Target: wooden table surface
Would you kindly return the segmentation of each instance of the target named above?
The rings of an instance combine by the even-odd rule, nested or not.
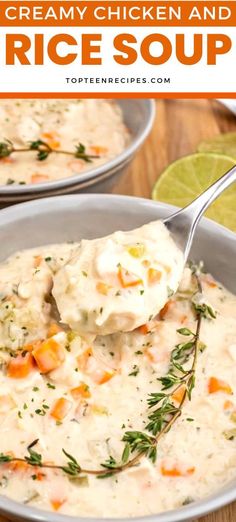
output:
[[[156,118],[153,130],[138,154],[132,164],[116,187],[113,192],[120,194],[126,194],[150,198],[151,190],[157,178],[168,164],[182,156],[196,152],[197,145],[203,140],[224,132],[236,131],[236,117],[230,113],[227,109],[217,102],[213,100],[159,100],[156,102],[157,110]]]
[[[153,130],[132,164],[118,184],[114,189],[114,193],[140,196],[149,198],[153,184],[164,168],[172,161],[184,155],[195,152],[198,144],[201,140],[217,134],[221,132],[236,131],[236,118],[230,114],[230,112],[215,101],[205,100],[159,100],[157,103],[157,113]],[[236,522],[236,503],[217,512],[200,519],[195,522]],[[7,519],[0,516],[0,522],[9,522]]]

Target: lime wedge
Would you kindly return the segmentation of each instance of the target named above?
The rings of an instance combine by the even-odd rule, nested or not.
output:
[[[197,153],[179,159],[168,166],[156,182],[152,192],[152,199],[181,207],[185,206],[191,202],[227,171],[235,165],[236,161],[232,158],[224,155],[209,153]],[[236,184],[233,184],[230,188],[225,191],[209,208],[205,214],[208,217],[227,227],[236,232]]]
[[[229,132],[231,133],[220,134],[211,139],[203,141],[199,145],[197,150],[200,152],[208,152],[221,154],[232,157],[232,158],[236,159],[236,132]]]

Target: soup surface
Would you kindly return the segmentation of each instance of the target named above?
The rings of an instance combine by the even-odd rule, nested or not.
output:
[[[0,184],[5,185],[17,184],[40,183],[77,175],[89,169],[103,164],[121,153],[130,141],[130,135],[123,121],[122,112],[119,105],[110,100],[96,100],[92,99],[76,100],[65,100],[61,99],[55,100],[46,99],[30,100],[10,100],[0,100],[0,142],[5,143],[7,139],[12,143],[15,150],[29,148],[32,141],[37,145],[38,139],[49,145],[54,152],[49,154],[47,158],[37,159],[38,149],[24,152],[14,152],[0,159]],[[77,159],[74,154],[78,145],[81,153]]]
[[[185,269],[179,288],[157,316],[134,331],[98,337],[89,344],[78,333],[59,323],[57,310],[50,294],[56,273],[78,252],[79,244],[60,244],[17,253],[0,265],[0,493],[23,503],[76,516],[110,517],[141,516],[180,507],[208,495],[236,476],[235,438],[236,434],[236,320],[235,316],[236,298],[208,274],[193,267]],[[155,456],[156,436],[159,439]],[[194,336],[198,330],[199,339]]]

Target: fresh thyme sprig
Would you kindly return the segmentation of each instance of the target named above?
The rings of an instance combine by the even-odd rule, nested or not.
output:
[[[37,151],[37,160],[42,161],[46,160],[51,154],[62,154],[72,156],[77,159],[81,159],[86,162],[90,162],[95,159],[100,157],[97,155],[89,155],[86,151],[85,146],[81,143],[75,146],[75,151],[70,151],[52,148],[49,144],[39,139],[34,141],[31,141],[27,147],[19,148],[15,147],[13,143],[10,140],[6,140],[0,143],[0,159],[6,158],[10,156],[14,153],[31,152]]]
[[[102,464],[100,469],[83,469],[74,457],[63,449],[62,451],[68,460],[65,465],[56,465],[44,463],[41,455],[33,449],[39,440],[34,441],[27,447],[28,455],[22,458],[0,453],[0,464],[12,462],[25,462],[29,465],[62,471],[73,479],[85,475],[94,475],[98,478],[105,478],[110,477],[136,465],[140,462],[141,458],[145,456],[155,463],[157,456],[157,447],[160,440],[170,429],[181,415],[183,407],[187,399],[190,400],[195,383],[195,377],[198,355],[201,350],[200,331],[203,318],[212,320],[216,317],[215,312],[207,305],[201,302],[201,306],[197,306],[193,296],[192,301],[192,307],[196,317],[196,326],[195,333],[185,326],[176,331],[181,335],[188,338],[187,342],[177,344],[171,354],[169,372],[158,380],[162,383],[162,390],[156,393],[150,393],[147,399],[148,413],[147,417],[148,421],[144,432],[136,431],[126,431],[122,439],[125,444],[119,463],[112,455]],[[198,293],[202,294],[201,282],[197,271],[193,271],[193,276],[195,277],[198,289]],[[180,400],[178,407],[175,403],[174,395],[181,388],[182,392]]]

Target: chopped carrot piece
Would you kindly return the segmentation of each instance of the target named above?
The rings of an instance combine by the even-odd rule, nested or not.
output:
[[[97,292],[103,295],[107,295],[109,290],[109,289],[113,288],[111,286],[101,281],[100,281],[96,284],[96,288]]]
[[[215,288],[219,286],[217,284],[214,280],[210,279],[206,279],[205,282],[210,288]]]
[[[182,315],[180,319],[180,323],[183,324],[187,321],[188,318],[187,315]]]
[[[160,281],[160,280],[162,276],[162,272],[158,270],[153,268],[149,268],[148,271],[148,281],[150,285],[154,284]]]
[[[34,268],[38,268],[40,265],[43,259],[41,255],[38,255],[34,257],[34,264],[33,262]]]
[[[234,403],[232,401],[228,400],[227,399],[224,403],[224,407],[223,405],[225,411],[230,410],[234,408]]]
[[[42,134],[42,138],[51,148],[56,149],[60,147],[60,141],[59,141],[57,133],[53,132],[45,132]]]
[[[169,274],[171,271],[171,267],[168,265],[161,263],[160,263],[162,267],[163,267],[167,274]]]
[[[14,462],[10,462],[10,468],[14,471],[21,473],[25,473],[26,472],[30,469],[30,465],[27,462],[23,461],[16,461]]]
[[[90,147],[91,152],[95,154],[96,155],[106,154],[108,152],[108,148],[103,146],[95,145],[91,146]]]
[[[18,379],[25,378],[31,373],[34,368],[34,361],[32,356],[31,353],[25,353],[25,355],[24,356],[20,354],[16,357],[11,359],[8,365],[7,370],[7,375],[8,377]]]
[[[49,176],[47,175],[35,173],[36,174],[32,174],[31,179],[31,183],[35,184],[40,183],[41,183],[45,182],[49,180]]]
[[[46,476],[46,474],[40,471],[37,471],[35,474],[35,480],[40,481],[44,480],[44,479]]]
[[[49,327],[47,334],[48,338],[52,337],[58,333],[62,332],[63,330],[61,326],[56,323],[52,323]]]
[[[57,368],[64,362],[65,356],[65,350],[55,339],[51,338],[42,343],[34,349],[32,353],[34,358],[41,373],[47,373]]]
[[[157,321],[153,320],[152,320],[142,325],[138,328],[138,330],[141,334],[145,335],[149,333],[157,327]]]
[[[143,283],[142,279],[141,279],[136,275],[132,273],[120,266],[119,265],[118,274],[118,278],[121,285],[124,288],[135,286],[139,285]]]
[[[75,159],[71,161],[70,160],[67,164],[67,167],[72,170],[76,175],[78,173],[83,169],[84,165],[84,161],[79,159]]]
[[[142,257],[144,257],[143,256],[145,252],[145,245],[142,243],[135,243],[137,244],[129,245],[127,248],[128,253],[133,257],[138,259]]]
[[[180,387],[172,394],[172,399],[179,403],[181,403],[181,402],[183,399],[185,395],[186,391],[186,387],[184,385]]]
[[[159,314],[161,320],[164,320],[166,316],[169,311],[172,304],[173,304],[173,300],[169,300],[160,311]]]
[[[175,466],[172,468],[165,468],[165,466],[163,464],[161,467],[161,473],[163,476],[172,477],[181,477],[191,475],[195,472],[195,467],[188,468],[185,472],[183,472],[176,467]]]
[[[71,390],[71,394],[75,400],[77,400],[81,398],[90,398],[91,396],[90,389],[89,391],[89,386],[85,383],[82,382],[79,386],[76,387]]]
[[[36,341],[31,341],[33,342],[23,346],[23,352],[31,352],[42,344],[42,341],[40,340],[34,340]]]
[[[208,382],[208,391],[210,394],[215,393],[221,391],[226,393],[230,395],[234,394],[233,393],[232,389],[229,384],[226,383],[226,382],[215,377],[211,377]]]
[[[11,395],[7,394],[8,395],[4,395],[0,396],[0,413],[5,413],[14,408],[15,407],[15,403]]]
[[[52,506],[55,511],[58,511],[63,504],[65,503],[65,499],[52,499],[50,502]]]
[[[113,371],[104,371],[104,373],[97,379],[96,380],[97,384],[101,385],[107,382],[113,377],[114,377],[115,372]]]
[[[52,417],[56,420],[60,421],[64,419],[69,412],[71,408],[72,404],[70,401],[63,397],[60,397],[55,403],[53,407],[50,412],[51,417]]]
[[[91,347],[88,347],[86,350],[79,355],[77,357],[78,366],[79,370],[84,371],[86,368],[89,358],[92,356],[93,352]]]

